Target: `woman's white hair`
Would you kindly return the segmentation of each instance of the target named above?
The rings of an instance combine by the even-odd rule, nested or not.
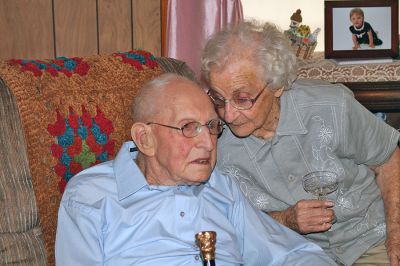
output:
[[[240,58],[241,55],[246,55],[246,59],[248,59],[254,63],[254,67],[259,73],[261,67],[261,74],[270,89],[275,89],[282,88],[289,89],[297,76],[296,71],[296,57],[289,43],[289,39],[273,24],[269,23],[261,23],[253,20],[240,23],[224,30],[211,37],[204,48],[201,60],[204,77],[209,83],[210,69],[213,65],[217,71],[223,70],[228,62],[236,57]]]

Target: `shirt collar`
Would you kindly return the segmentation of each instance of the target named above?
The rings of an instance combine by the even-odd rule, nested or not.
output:
[[[180,191],[186,191],[190,189],[194,189],[198,193],[203,189],[204,185],[194,186],[187,185],[167,186],[153,186],[149,185],[145,177],[142,172],[139,168],[134,160],[137,159],[138,151],[130,151],[137,146],[131,141],[124,143],[117,154],[113,162],[113,168],[115,175],[117,186],[118,200],[122,200],[134,194],[145,186],[162,191],[166,191],[172,189],[176,189]]]
[[[284,91],[280,99],[281,103],[281,108],[280,117],[276,133],[278,136],[289,135],[306,134],[307,130],[302,121],[298,105],[295,99],[294,90],[296,89],[295,87],[287,91]]]
[[[138,152],[131,152],[131,149],[136,147],[132,141],[124,143],[120,149],[113,162],[113,167],[115,175],[117,186],[118,195],[118,199],[121,200],[135,193],[143,187],[148,184],[144,176],[134,160],[137,156]]]
[[[260,149],[264,148],[265,144],[266,145],[274,144],[278,140],[279,136],[285,136],[301,134],[306,134],[307,130],[302,121],[301,118],[298,106],[295,100],[295,96],[291,90],[284,91],[280,99],[281,103],[281,108],[280,117],[278,125],[276,132],[276,135],[271,142],[271,140],[264,140],[251,135],[248,137],[242,139],[243,143],[246,148],[248,153],[251,158],[255,158],[256,155]]]

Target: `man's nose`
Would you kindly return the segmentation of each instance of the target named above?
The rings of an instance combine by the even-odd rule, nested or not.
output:
[[[217,137],[215,136],[217,135],[212,135],[210,132],[209,128],[207,126],[203,126],[201,131],[198,136],[200,145],[204,147],[209,151],[213,150],[215,148],[215,144],[216,142],[212,140]]]

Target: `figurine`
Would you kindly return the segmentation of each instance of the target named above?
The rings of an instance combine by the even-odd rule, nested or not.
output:
[[[301,24],[302,22],[301,10],[297,9],[295,13],[294,12],[290,18],[290,24],[289,29],[284,31],[284,34],[288,37],[295,52],[297,57],[305,59],[310,58],[317,44],[317,36],[320,32],[320,28],[318,28],[312,32],[308,25]]]
[[[290,26],[289,26],[292,31],[295,31],[300,25],[302,21],[301,10],[299,9],[297,9],[295,13],[294,12],[290,18],[291,21]]]

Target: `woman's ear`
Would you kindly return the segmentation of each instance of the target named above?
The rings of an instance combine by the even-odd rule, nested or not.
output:
[[[136,145],[140,152],[147,156],[153,156],[155,153],[155,139],[150,127],[144,123],[139,122],[133,124],[131,130],[131,135],[132,139]]]

